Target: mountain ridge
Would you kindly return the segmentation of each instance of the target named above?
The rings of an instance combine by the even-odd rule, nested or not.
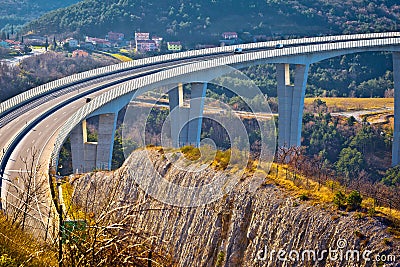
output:
[[[33,30],[43,33],[76,32],[84,34],[104,35],[110,30],[123,32],[132,35],[136,31],[146,31],[156,34],[167,34],[169,38],[182,39],[197,41],[207,41],[219,38],[219,34],[225,31],[235,31],[246,34],[265,34],[270,36],[334,34],[361,32],[386,31],[396,30],[400,19],[400,5],[393,1],[360,1],[352,0],[342,1],[308,0],[304,1],[294,0],[287,1],[275,0],[258,1],[254,0],[243,2],[228,0],[210,1],[212,0],[188,1],[169,0],[156,3],[134,0],[85,0],[71,6],[51,12],[28,24],[25,30]]]
[[[11,31],[11,24],[16,26],[24,24],[30,21],[39,17],[49,11],[57,9],[71,5],[76,3],[81,0],[48,1],[44,0],[4,0],[0,2],[0,30],[7,25],[9,26],[3,30]]]

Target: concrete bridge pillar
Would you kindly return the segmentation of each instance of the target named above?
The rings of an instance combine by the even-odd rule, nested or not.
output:
[[[117,114],[110,113],[108,114],[101,114],[99,117],[98,141],[97,143],[96,166],[97,169],[107,170],[111,170],[112,158],[112,154],[113,150],[117,119]]]
[[[92,171],[96,169],[109,170],[111,169],[112,155],[116,125],[116,121],[117,117],[116,114],[100,114],[99,118],[98,139],[97,142],[87,142],[87,133],[86,120],[83,121],[72,130],[70,137],[71,142],[72,164],[74,173],[83,173]]]
[[[393,52],[393,68],[394,90],[394,131],[393,135],[392,156],[392,166],[396,166],[396,165],[400,164],[400,52]]]
[[[204,104],[204,99],[207,87],[207,83],[191,83],[191,94],[189,103],[189,107],[184,106],[183,99],[183,85],[179,83],[178,87],[169,91],[169,99],[171,126],[171,131],[172,145],[175,147],[179,147],[187,145],[192,145],[198,147],[200,143],[201,128]]]
[[[290,71],[289,64],[276,64],[277,73],[278,107],[279,116],[278,137],[278,145],[288,147],[301,145],[301,140],[302,118],[303,113],[306,84],[308,75],[309,65],[296,65],[293,85],[290,81]]]

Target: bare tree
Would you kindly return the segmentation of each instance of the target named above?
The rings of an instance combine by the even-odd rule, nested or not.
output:
[[[290,156],[292,152],[292,148],[291,147],[281,146],[279,148],[278,146],[277,154],[276,159],[277,157],[277,163],[281,164],[285,164],[289,163],[290,159]],[[286,173],[286,180],[288,177],[288,171],[287,167],[285,167]],[[277,167],[277,178],[278,176],[278,165]]]
[[[294,174],[293,176],[294,182],[297,178],[297,173],[302,171],[305,166],[304,162],[306,162],[307,161],[305,156],[304,155],[304,149],[306,148],[299,146],[293,146],[291,147],[290,147],[288,152],[289,160],[289,165],[293,166],[292,167],[293,173]],[[307,188],[308,186],[308,176],[307,178]]]
[[[35,148],[31,148],[27,157],[20,157],[23,166],[14,181],[9,181],[9,184],[6,196],[7,208],[7,215],[11,220],[12,224],[20,226],[22,230],[25,230],[27,226],[35,230],[39,229],[45,232],[45,237],[47,238],[50,223],[51,209],[48,205],[51,205],[51,200],[49,199],[46,185],[47,181],[46,177],[40,172],[41,168],[41,164],[39,162],[39,153]]]
[[[162,244],[155,245],[157,238],[150,233],[136,227],[133,219],[135,214],[151,211],[145,208],[148,200],[131,197],[136,187],[127,187],[126,174],[122,172],[115,172],[111,174],[96,173],[92,176],[87,175],[72,182],[73,190],[65,203],[69,203],[63,215],[65,218],[63,230],[64,241],[63,248],[64,253],[63,264],[71,266],[172,266],[172,260],[165,253]],[[67,222],[77,225],[82,224],[81,229],[72,229],[67,227]],[[166,210],[161,208],[152,210]]]

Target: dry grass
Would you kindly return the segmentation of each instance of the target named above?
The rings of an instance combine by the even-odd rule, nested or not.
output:
[[[3,215],[0,215],[0,266],[57,266],[56,252],[52,250],[52,248],[41,244],[35,239],[33,237],[12,225]]]
[[[310,200],[311,203],[316,204],[326,204],[331,205],[336,192],[340,191],[345,192],[344,188],[337,182],[329,180],[326,183],[319,186],[317,182],[298,174],[296,180],[292,180],[293,174],[289,169],[288,174],[289,179],[286,179],[286,166],[278,164],[279,171],[277,176],[276,171],[277,164],[275,162],[271,167],[271,172],[266,176],[267,180],[266,183],[273,183],[282,188],[291,195],[296,198],[298,198],[302,195],[306,195]],[[400,238],[400,225],[396,225],[400,222],[400,211],[394,209],[390,209],[386,207],[375,207],[375,214],[368,214],[379,217],[383,217],[395,223],[395,226],[390,228],[393,235]],[[362,202],[362,208],[367,212],[374,207],[374,201],[370,198],[364,198]]]
[[[72,198],[74,193],[74,189],[70,182],[66,181],[67,182],[62,183],[61,187],[62,187],[63,200],[64,204],[64,208],[63,213],[65,213],[66,214],[68,218],[79,219],[85,219],[86,217],[85,213],[78,207],[72,204]]]
[[[243,152],[236,149],[228,149],[224,151],[219,150],[215,150],[211,147],[207,146],[203,146],[201,150],[192,146],[185,146],[179,149],[170,149],[166,150],[170,153],[173,152],[182,152],[186,159],[190,160],[194,164],[207,164],[216,170],[223,170],[232,172],[232,170],[240,170],[245,168],[245,174],[252,174],[256,169],[256,165],[254,161],[248,157],[248,153]],[[158,152],[162,153],[161,151]]]
[[[319,98],[327,104],[328,108],[335,109],[339,111],[366,110],[371,109],[385,108],[394,107],[394,98]],[[306,98],[305,101],[305,105],[312,105],[314,100],[318,98]]]
[[[278,168],[279,168],[278,175],[276,175],[276,169],[277,165],[275,162],[271,168],[272,171],[267,175],[267,179],[274,182],[277,185],[291,193],[292,196],[298,197],[302,195],[307,195],[314,204],[323,203],[332,203],[333,198],[336,191],[341,189],[341,187],[336,185],[333,190],[322,184],[320,185],[316,182],[301,175],[297,174],[295,180],[286,179],[286,166],[278,164]],[[293,177],[293,173],[288,169],[288,177]]]

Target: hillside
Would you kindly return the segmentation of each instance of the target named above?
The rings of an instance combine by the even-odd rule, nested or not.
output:
[[[39,17],[49,11],[68,6],[76,3],[80,0],[46,1],[48,0],[2,0],[0,3],[0,30],[8,24],[17,26],[23,24]]]
[[[376,218],[363,213],[339,211],[329,205],[296,198],[263,176],[241,179],[233,189],[214,202],[197,207],[176,207],[164,204],[142,191],[143,186],[153,187],[152,195],[163,196],[166,192],[162,186],[150,185],[140,181],[153,181],[154,177],[152,166],[166,180],[178,185],[187,187],[194,186],[199,187],[216,179],[221,174],[209,168],[199,171],[184,171],[168,158],[154,150],[138,150],[132,154],[125,166],[129,176],[123,168],[120,173],[98,173],[79,178],[72,182],[75,190],[72,199],[71,216],[77,215],[76,219],[82,219],[74,208],[86,208],[95,219],[103,217],[105,203],[113,203],[107,209],[115,213],[115,219],[122,226],[117,230],[121,234],[132,230],[139,236],[129,239],[135,242],[145,239],[153,245],[154,254],[158,252],[171,256],[175,266],[366,266],[373,266],[361,257],[363,251],[371,250],[371,259],[377,255],[399,255],[399,241],[389,234],[387,226]],[[281,249],[286,252],[296,251],[303,255],[303,251],[316,250],[318,260],[309,260],[310,256],[291,261],[290,265],[286,262],[282,262],[276,253]],[[331,257],[321,251],[329,248],[333,250],[343,247],[341,259]],[[359,261],[350,259],[346,252],[350,250],[357,250],[361,252]],[[181,191],[175,192],[174,199],[188,198]],[[385,266],[397,266],[395,262],[387,261]],[[99,237],[98,243],[108,237]],[[193,198],[201,196],[194,193]],[[90,235],[90,229],[85,234]],[[232,179],[236,175],[231,173]]]
[[[167,34],[170,38],[183,39],[187,42],[205,42],[217,39],[220,33],[226,31],[236,31],[242,34],[241,38],[246,39],[246,32],[252,34],[279,35],[316,35],[320,34],[395,30],[400,20],[400,4],[393,0],[384,1],[376,0],[369,1],[359,0],[335,1],[319,0],[311,1],[289,0],[291,1],[273,0],[262,1],[258,0],[244,1],[223,0],[215,1],[208,0],[192,1],[185,1],[171,0],[154,2],[150,1],[126,0],[85,0],[72,6],[51,12],[30,23],[25,29],[44,33],[79,32],[83,34],[102,35],[111,30],[123,32],[132,36],[134,31],[148,31],[154,34],[163,35]]]

